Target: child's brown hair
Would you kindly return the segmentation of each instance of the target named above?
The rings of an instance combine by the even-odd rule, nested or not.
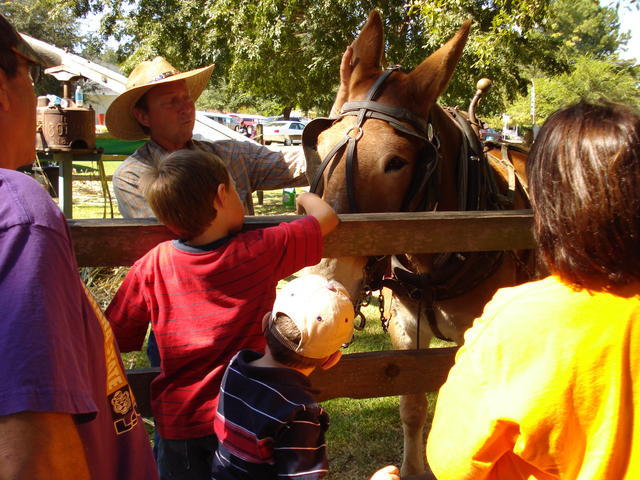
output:
[[[217,212],[213,205],[220,183],[229,186],[229,174],[221,159],[214,154],[198,150],[179,150],[172,153],[143,177],[144,196],[158,219],[182,239],[189,240],[201,234],[216,217]]]

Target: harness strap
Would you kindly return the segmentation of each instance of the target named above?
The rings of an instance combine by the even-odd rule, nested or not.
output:
[[[310,187],[310,191],[314,193],[318,192],[318,187],[323,175],[324,171],[329,163],[336,155],[341,148],[346,144],[350,137],[346,136],[337,144],[336,144],[323,160],[320,166],[316,171]]]
[[[350,209],[353,212],[359,212],[355,196],[354,177],[354,167],[356,155],[356,141],[354,138],[350,138],[347,145],[346,173],[347,192]]]
[[[508,197],[511,202],[513,202],[515,197],[516,184],[515,173],[515,168],[509,159],[508,148],[506,144],[501,145],[501,152],[503,164],[507,170],[508,180]]]
[[[428,139],[428,122],[407,109],[397,107],[369,100],[356,101],[348,102],[343,105],[341,116],[352,115],[362,110],[366,110],[366,118],[374,118],[386,121],[396,129],[413,136],[426,140]],[[405,122],[411,124],[417,132],[408,128],[400,122]]]

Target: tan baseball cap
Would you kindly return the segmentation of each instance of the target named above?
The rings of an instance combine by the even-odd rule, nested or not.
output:
[[[141,97],[154,87],[162,84],[184,80],[191,98],[195,102],[204,90],[210,79],[214,66],[212,65],[185,72],[181,72],[174,68],[164,57],[157,57],[152,60],[142,62],[133,69],[128,78],[126,88],[111,104],[107,110],[105,120],[107,128],[114,137],[126,140],[140,140],[148,137],[137,121],[133,113],[133,108]]]
[[[281,289],[276,298],[269,323],[270,330],[282,343],[293,351],[304,357],[319,359],[325,358],[338,351],[342,345],[349,342],[353,336],[354,322],[354,309],[347,290],[338,281],[330,281],[321,276],[312,274],[294,279]],[[278,314],[283,314],[289,317],[300,330],[301,336],[299,344],[295,344],[281,333],[273,322]]]

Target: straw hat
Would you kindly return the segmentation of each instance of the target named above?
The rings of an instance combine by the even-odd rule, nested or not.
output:
[[[144,139],[149,136],[144,132],[133,114],[133,109],[138,100],[151,89],[158,85],[184,80],[191,98],[195,102],[209,82],[214,66],[213,65],[185,72],[180,72],[176,69],[163,57],[157,57],[153,60],[143,62],[135,67],[128,78],[126,90],[113,101],[106,112],[105,123],[110,133],[115,137],[125,140],[137,140]]]

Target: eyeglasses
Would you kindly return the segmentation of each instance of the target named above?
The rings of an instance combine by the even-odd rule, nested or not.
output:
[[[42,77],[43,67],[39,64],[34,62],[28,61],[24,61],[22,62],[18,62],[27,66],[29,75],[31,79],[31,82],[35,85]]]
[[[30,77],[33,84],[35,84],[42,78],[43,70],[42,65],[31,60],[20,53],[16,51],[14,51],[18,57],[18,64],[25,65],[27,68]]]

